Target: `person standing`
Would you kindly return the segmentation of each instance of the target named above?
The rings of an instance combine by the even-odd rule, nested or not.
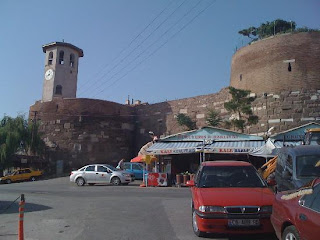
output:
[[[121,159],[118,163],[118,164],[116,168],[122,170],[124,169],[124,159]]]

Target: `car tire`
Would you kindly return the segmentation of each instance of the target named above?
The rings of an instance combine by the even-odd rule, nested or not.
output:
[[[30,181],[36,181],[38,179],[34,176],[33,175],[30,179]]]
[[[12,182],[11,179],[7,179],[6,178],[5,183],[10,184]]]
[[[111,183],[116,186],[117,186],[121,184],[121,181],[119,177],[114,177],[111,179]]]
[[[300,236],[296,228],[292,225],[287,227],[286,227],[282,235],[282,240],[300,240]]]
[[[192,209],[192,227],[194,232],[196,236],[201,237],[205,237],[206,233],[199,230],[197,222],[197,218],[196,217],[197,215],[194,209]]]
[[[80,178],[77,178],[76,183],[78,186],[84,186],[85,185],[85,181],[82,177],[78,177]]]

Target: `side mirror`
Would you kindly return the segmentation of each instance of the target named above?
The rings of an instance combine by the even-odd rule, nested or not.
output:
[[[189,180],[186,182],[186,186],[190,187],[194,187],[195,185],[194,180]]]
[[[267,180],[267,182],[268,186],[275,186],[276,184],[276,183],[275,179],[271,179]]]

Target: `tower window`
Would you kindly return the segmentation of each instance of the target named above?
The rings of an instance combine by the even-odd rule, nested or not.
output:
[[[74,58],[75,60],[74,54],[70,54],[70,67],[74,67]]]
[[[64,51],[60,51],[59,54],[59,64],[63,65],[64,63]]]
[[[239,80],[242,81],[242,74],[240,74],[240,76]]]
[[[53,59],[53,53],[52,50],[49,54],[48,61],[48,65],[52,65]]]
[[[292,68],[291,67],[291,63],[289,61],[288,67],[288,71],[291,72]]]
[[[55,94],[58,95],[62,95],[62,86],[61,85],[57,85],[55,90]]]

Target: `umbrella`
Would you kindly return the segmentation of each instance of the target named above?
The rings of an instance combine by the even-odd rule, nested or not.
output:
[[[153,161],[155,161],[158,159],[154,156],[150,155],[139,155],[134,158],[132,159],[131,160],[130,162],[145,162],[149,164],[150,163]]]

